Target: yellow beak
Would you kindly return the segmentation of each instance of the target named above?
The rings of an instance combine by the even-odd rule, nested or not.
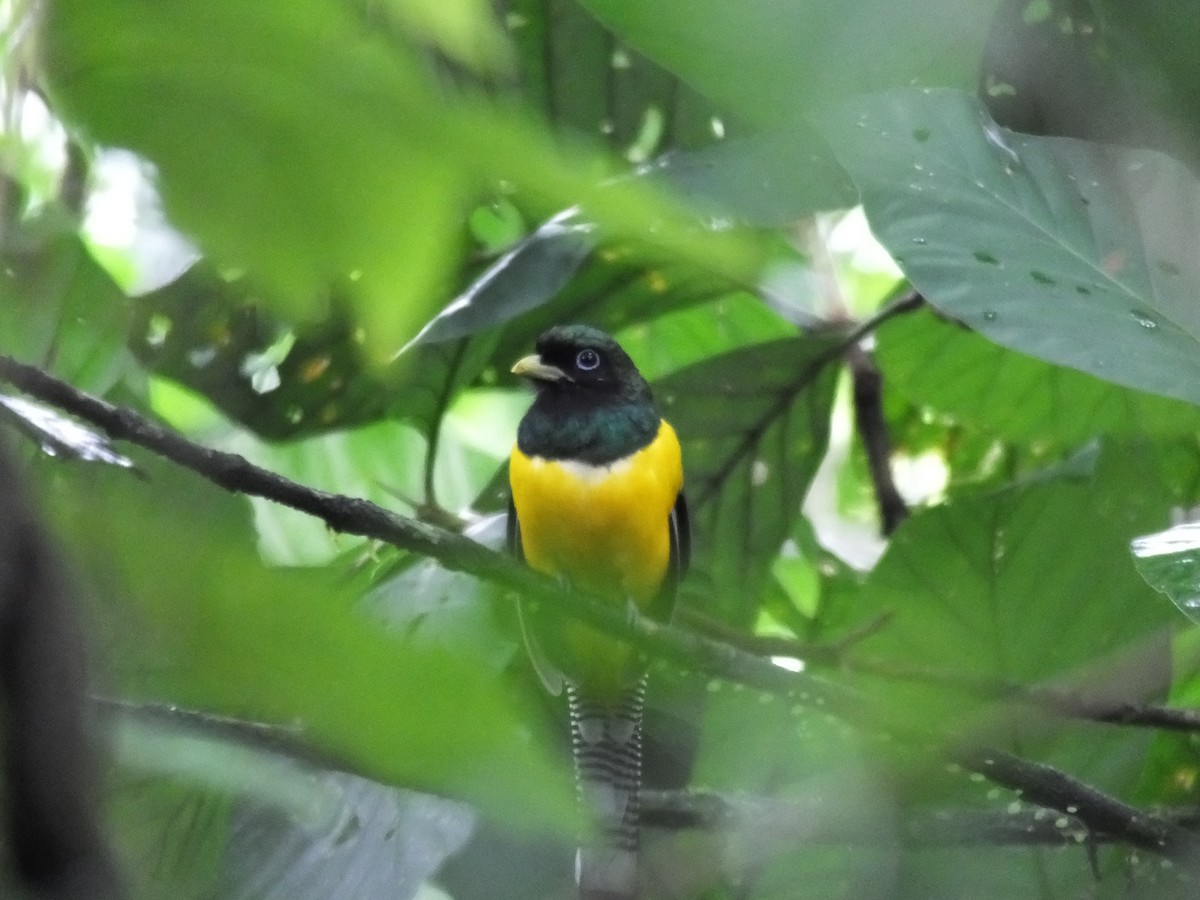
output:
[[[521,358],[513,365],[511,372],[516,375],[537,380],[553,382],[563,380],[570,380],[566,373],[554,366],[544,363],[539,355],[535,354]]]

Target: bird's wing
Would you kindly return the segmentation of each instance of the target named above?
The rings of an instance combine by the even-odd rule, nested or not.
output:
[[[647,615],[659,621],[668,621],[672,615],[679,586],[690,565],[691,557],[691,537],[689,513],[685,495],[681,491],[669,516],[670,552],[668,567],[663,583],[651,605],[646,610]]]
[[[530,612],[526,609],[524,601],[518,601],[517,608],[522,635],[528,656],[539,678],[548,692],[556,697],[562,693],[565,681],[563,673],[550,662],[534,635],[534,630]],[[511,495],[508,502],[506,526],[506,548],[513,557],[523,562],[525,561],[519,522]]]

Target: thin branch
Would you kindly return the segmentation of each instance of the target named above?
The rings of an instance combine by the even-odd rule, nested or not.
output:
[[[990,749],[963,754],[958,760],[962,765],[995,783],[1020,792],[1023,799],[1076,817],[1092,833],[1106,835],[1144,850],[1195,866],[1200,860],[1200,837],[1159,815],[1133,807],[1051,766],[1022,759],[1010,753]]]
[[[843,660],[846,666],[856,671],[885,678],[942,686],[974,695],[981,699],[1025,704],[1044,708],[1072,718],[1102,723],[1186,732],[1200,732],[1200,708],[1184,708],[1085,696],[1077,690],[1041,685],[1031,685],[926,667],[919,667],[862,658]]]
[[[1095,843],[1131,843],[1124,833],[1092,829],[1082,817],[1033,803],[1022,803],[1017,809],[943,808],[910,812],[892,821],[887,817],[847,815],[839,797],[789,799],[699,791],[642,791],[641,798],[642,824],[666,830],[736,830],[747,822],[769,821],[773,829],[802,836],[804,844],[899,845],[915,847],[1012,846],[1076,846],[1085,841]],[[1200,821],[1200,808],[1191,806],[1134,811],[1144,820],[1166,829],[1194,828]]]

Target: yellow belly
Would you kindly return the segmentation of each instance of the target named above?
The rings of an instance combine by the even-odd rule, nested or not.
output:
[[[670,550],[669,517],[683,483],[680,447],[673,428],[663,421],[655,440],[642,449],[605,467],[531,457],[514,448],[510,464],[510,482],[527,562],[531,567],[592,589],[633,599],[641,605],[653,598],[666,574]]]
[[[611,596],[616,603],[632,600],[643,608],[655,598],[670,564],[670,515],[683,483],[680,447],[673,428],[663,421],[654,441],[641,450],[604,468],[528,456],[515,447],[510,462],[510,483],[526,560],[534,569]],[[529,636],[545,656],[572,681],[585,687],[595,700],[618,699],[641,666],[630,647],[578,622],[562,624],[555,633]]]

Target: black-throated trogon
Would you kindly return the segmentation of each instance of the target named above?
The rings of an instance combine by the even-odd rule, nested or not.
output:
[[[677,585],[689,561],[689,539],[680,446],[672,427],[659,414],[648,386],[630,358],[612,338],[593,327],[570,325],[549,329],[536,342],[536,354],[519,360],[511,371],[534,382],[537,397],[520,424],[510,463],[509,547],[534,569],[612,598],[615,603],[634,603],[643,614],[665,621],[672,613]],[[565,680],[570,702],[572,738],[582,805],[591,827],[577,855],[576,874],[582,898],[625,898],[637,895],[638,793],[640,785],[642,709],[645,689],[644,666],[634,649],[581,623],[562,621],[549,628],[522,616],[531,655],[546,685],[557,694]]]

